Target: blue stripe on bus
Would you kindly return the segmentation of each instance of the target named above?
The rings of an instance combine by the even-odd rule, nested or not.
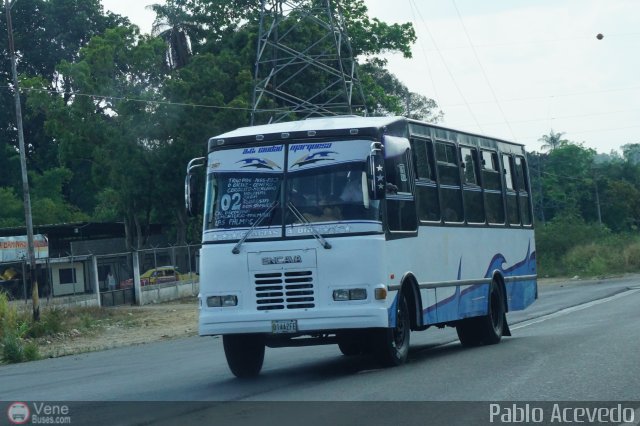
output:
[[[430,306],[423,310],[423,322],[428,325],[453,321],[475,316],[487,315],[488,309],[488,300],[489,284],[477,284],[468,287],[461,291],[458,285],[454,294]],[[500,253],[493,256],[486,271],[484,278],[491,278],[497,270],[505,277],[529,275],[536,275],[536,251],[531,252],[531,243],[530,241],[524,259],[505,269],[503,265],[507,262],[505,257]],[[535,301],[537,292],[537,280],[533,279],[506,283],[506,288],[509,311],[523,310]],[[395,327],[396,319],[397,294],[388,312],[390,327]],[[462,259],[459,260],[457,279],[461,280]]]
[[[508,283],[506,285],[509,309],[511,311],[523,310],[535,301],[537,285],[536,280],[526,280],[528,281],[523,281]]]

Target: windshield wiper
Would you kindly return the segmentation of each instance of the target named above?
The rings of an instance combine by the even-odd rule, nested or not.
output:
[[[330,249],[332,248],[331,244],[324,239],[324,238],[315,228],[301,213],[289,200],[287,206],[296,218],[298,220],[311,228],[312,234],[325,249]]]
[[[270,213],[279,205],[279,201],[276,200],[269,208],[262,213],[244,235],[233,248],[232,251],[233,254],[239,254],[240,252],[239,248],[244,242],[255,228],[268,216],[270,216]]]

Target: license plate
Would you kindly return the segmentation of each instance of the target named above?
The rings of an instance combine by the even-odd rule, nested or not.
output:
[[[272,323],[272,333],[276,334],[291,333],[295,333],[298,331],[297,320],[273,320]]]

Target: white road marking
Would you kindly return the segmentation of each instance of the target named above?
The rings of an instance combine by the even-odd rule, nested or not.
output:
[[[533,319],[522,322],[510,327],[511,330],[516,330],[551,319],[566,315],[598,305],[604,303],[624,297],[628,296],[635,293],[640,292],[640,288],[633,288],[606,298],[596,300],[571,307]]]

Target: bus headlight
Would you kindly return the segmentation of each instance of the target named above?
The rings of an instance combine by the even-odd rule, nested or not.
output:
[[[333,291],[333,300],[336,301],[361,300],[367,300],[367,292],[366,288],[356,288],[354,289],[338,289]]]
[[[233,295],[223,295],[221,296],[213,296],[207,297],[207,307],[228,307],[237,306],[237,296]]]

